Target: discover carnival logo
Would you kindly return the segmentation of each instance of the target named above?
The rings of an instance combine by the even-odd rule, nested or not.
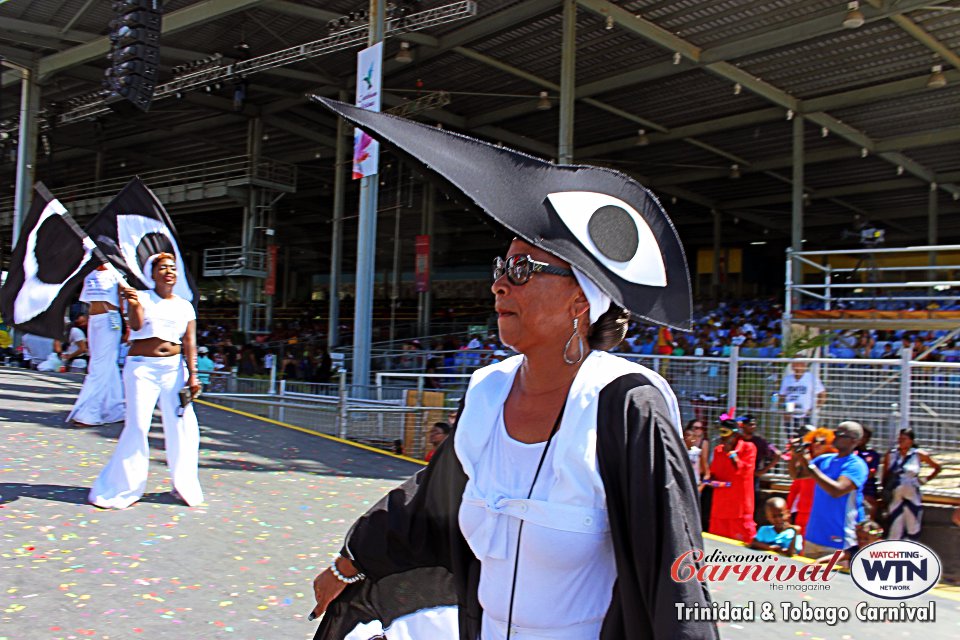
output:
[[[850,566],[852,579],[859,588],[866,593],[883,599],[904,599],[916,597],[926,592],[938,583],[941,573],[941,564],[937,555],[929,548],[916,542],[905,540],[882,540],[866,546],[855,555]]]

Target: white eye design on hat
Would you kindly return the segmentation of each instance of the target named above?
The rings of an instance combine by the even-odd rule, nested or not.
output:
[[[639,213],[624,201],[603,193],[580,191],[551,193],[546,197],[566,226],[590,253],[613,273],[626,280],[641,285],[665,287],[667,283],[666,272],[660,247],[650,227]]]

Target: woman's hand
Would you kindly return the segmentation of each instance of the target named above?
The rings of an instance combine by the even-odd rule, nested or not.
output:
[[[120,289],[123,299],[127,301],[128,305],[132,307],[141,306],[138,298],[138,291],[133,288],[127,288],[121,287]]]
[[[329,568],[318,574],[314,580],[313,585],[315,597],[317,603],[312,612],[315,618],[317,618],[324,614],[331,602],[339,596],[347,585],[336,578]]]
[[[191,393],[195,396],[200,392],[201,386],[198,377],[196,373],[191,373],[188,378],[187,385],[191,389]]]

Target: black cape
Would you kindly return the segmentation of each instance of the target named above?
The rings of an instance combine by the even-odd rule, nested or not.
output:
[[[711,601],[706,585],[695,580],[679,583],[671,579],[671,565],[683,552],[703,548],[696,485],[686,450],[662,393],[642,374],[627,374],[616,379],[600,391],[597,420],[597,453],[601,478],[605,488],[617,573],[612,600],[603,623],[600,640],[635,640],[718,639],[714,622],[678,621],[677,604],[709,606]],[[329,607],[314,640],[340,640],[362,623],[380,619],[385,629],[396,619],[419,610],[445,605],[459,606],[460,640],[478,640],[482,613],[477,597],[481,566],[461,533],[457,517],[467,479],[454,448],[455,431],[436,452],[429,466],[386,495],[352,526],[343,551],[368,578],[364,581],[347,587]]]

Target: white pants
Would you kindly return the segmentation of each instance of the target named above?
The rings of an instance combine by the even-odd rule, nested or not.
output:
[[[162,417],[167,459],[173,486],[187,504],[194,506],[204,502],[198,476],[199,430],[193,404],[188,405],[182,416],[176,415],[180,406],[178,392],[185,385],[186,371],[180,355],[163,357],[128,356],[124,368],[123,377],[126,394],[126,422],[113,455],[96,480],[89,494],[89,502],[104,508],[126,508],[140,499],[145,491],[148,476],[149,454],[148,437],[153,411],[159,401]]]
[[[123,388],[119,369],[117,365],[121,333],[120,314],[114,310],[106,313],[89,316],[87,336],[89,359],[88,372],[79,395],[68,417],[67,422],[75,421],[86,425],[98,425],[122,421],[125,415]]]

